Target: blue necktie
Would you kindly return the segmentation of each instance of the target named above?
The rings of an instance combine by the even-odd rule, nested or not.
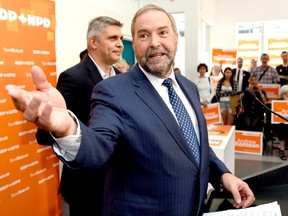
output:
[[[199,166],[200,160],[200,154],[199,145],[192,121],[187,111],[178,95],[176,93],[172,85],[172,79],[168,78],[164,80],[163,85],[167,87],[168,91],[169,99],[175,114],[182,132],[195,158]]]

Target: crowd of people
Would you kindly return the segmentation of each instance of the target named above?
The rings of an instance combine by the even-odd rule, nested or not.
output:
[[[267,53],[263,53],[260,57],[261,65],[257,66],[257,59],[251,59],[251,64],[248,70],[244,70],[243,63],[244,59],[241,57],[237,58],[237,64],[235,68],[226,67],[223,72],[222,65],[214,65],[211,70],[210,74],[208,76],[204,73],[208,72],[208,67],[205,63],[200,63],[197,69],[199,76],[193,80],[198,88],[202,105],[205,108],[211,103],[219,102],[220,110],[222,118],[222,124],[227,125],[235,125],[237,130],[259,131],[264,133],[270,133],[272,128],[274,134],[279,138],[280,142],[279,155],[282,160],[287,160],[285,149],[286,137],[283,129],[286,125],[282,124],[278,125],[271,125],[271,119],[268,117],[270,114],[263,105],[271,107],[272,98],[269,99],[265,90],[261,88],[261,84],[280,84],[279,96],[279,100],[285,100],[285,93],[288,88],[288,54],[286,50],[281,53],[282,63],[275,68],[269,65],[270,58]],[[216,79],[213,87],[213,82],[210,82],[211,79]],[[256,97],[258,101],[256,101],[254,97]]]

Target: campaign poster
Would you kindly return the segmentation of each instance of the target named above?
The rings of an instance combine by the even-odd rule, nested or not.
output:
[[[32,66],[38,65],[45,71],[47,78],[51,84],[55,86],[56,80],[55,30],[55,2],[48,0],[0,0],[0,101],[0,208],[0,216],[20,216],[24,215],[35,216],[62,216],[61,197],[58,193],[59,181],[59,161],[50,146],[40,145],[37,142],[35,136],[37,129],[33,124],[24,119],[22,113],[16,110],[11,99],[5,90],[6,84],[12,84],[17,86],[22,89],[29,90],[34,89],[30,70]]]

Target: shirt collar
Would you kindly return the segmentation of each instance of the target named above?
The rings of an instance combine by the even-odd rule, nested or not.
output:
[[[174,85],[177,85],[177,83],[175,75],[173,68],[172,71],[169,77],[165,78],[160,78],[156,76],[151,74],[146,71],[139,65],[139,67],[141,70],[145,75],[154,87],[155,86],[161,86],[164,80],[168,78],[171,78],[173,82]]]
[[[108,77],[104,71],[100,68],[94,60],[89,54],[88,52],[88,55],[93,62],[97,68],[102,78],[104,79],[108,78]],[[110,70],[109,74],[110,76],[111,77],[116,75],[116,73],[113,67],[111,65]]]

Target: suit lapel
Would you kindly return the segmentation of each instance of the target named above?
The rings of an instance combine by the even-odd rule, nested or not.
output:
[[[85,60],[83,60],[83,64],[84,62],[86,69],[87,67],[88,75],[91,79],[95,86],[98,82],[99,82],[103,80],[103,79],[98,69],[94,63],[90,58],[91,57],[85,58]],[[117,75],[122,73],[117,69],[114,67],[113,67],[116,74]]]
[[[90,58],[88,55],[87,58],[84,59],[83,62],[88,72],[88,76],[92,81],[94,84],[95,85],[101,81],[103,80],[103,79],[99,71],[98,70],[98,69],[94,63]]]
[[[161,97],[137,65],[133,71],[131,72],[134,79],[135,92],[151,109],[159,118],[173,137],[176,142],[179,146],[196,166],[198,166],[196,161],[193,156],[177,122],[167,106]],[[190,103],[192,101],[189,99]]]

